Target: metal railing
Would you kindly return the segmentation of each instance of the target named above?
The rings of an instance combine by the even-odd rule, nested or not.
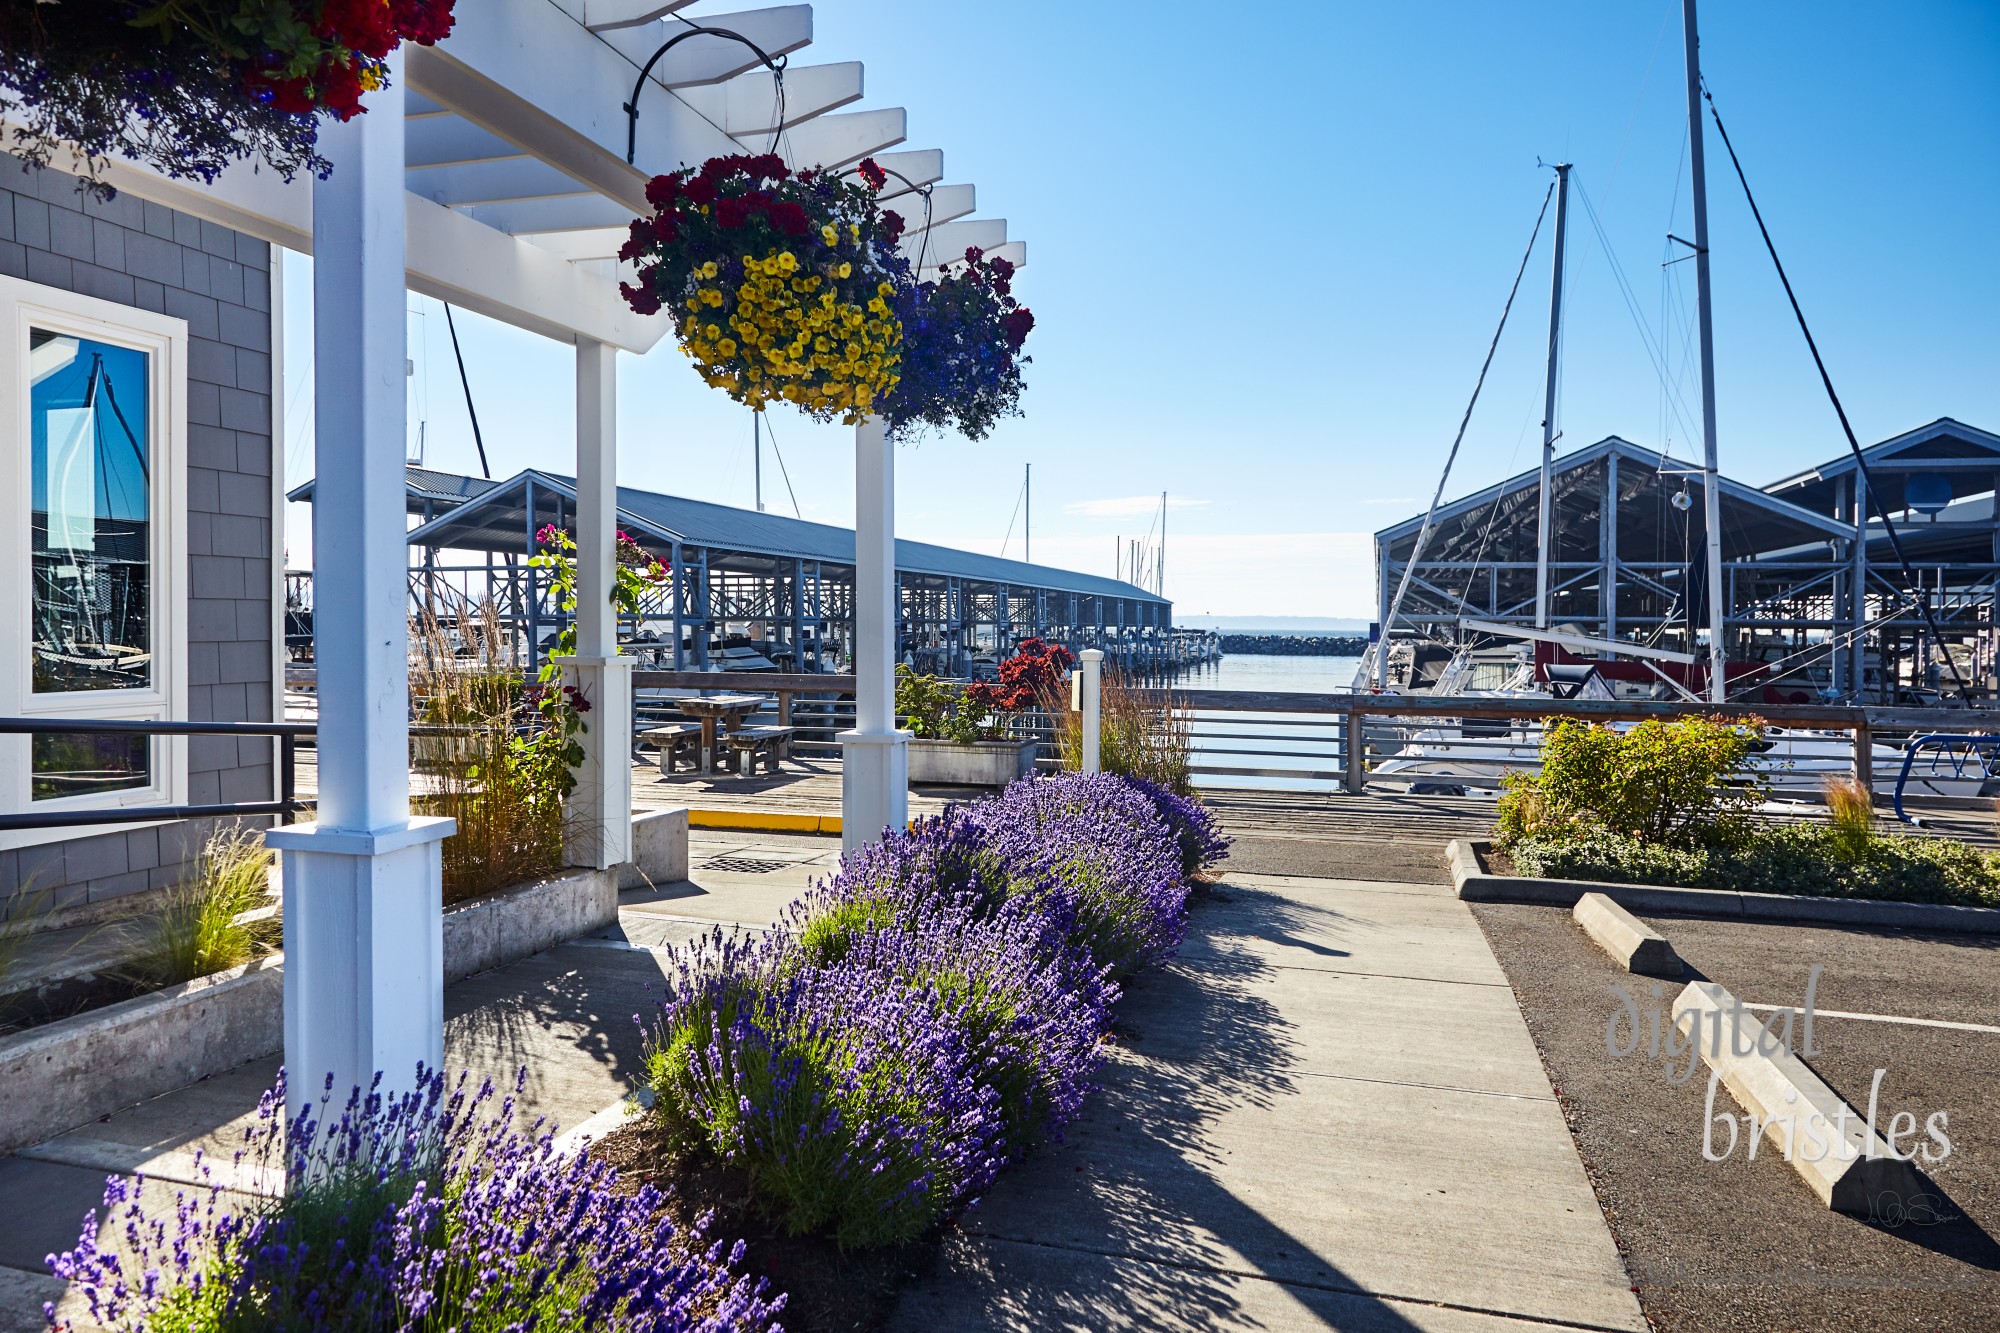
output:
[[[1197,752],[1196,775],[1336,781],[1348,792],[1363,791],[1373,764],[1394,758],[1415,731],[1448,731],[1454,747],[1500,756],[1540,742],[1534,726],[1560,717],[1600,722],[1629,722],[1697,716],[1766,723],[1790,729],[1846,733],[1851,741],[1850,772],[1863,784],[1874,787],[1875,744],[1928,733],[1948,718],[1957,733],[2000,732],[2000,709],[1935,710],[1892,707],[1800,705],[1727,705],[1660,701],[1527,699],[1519,697],[1176,690],[1140,692],[1149,703],[1182,709],[1191,721]],[[1207,757],[1284,758],[1313,766],[1284,768],[1200,762]],[[1215,746],[1212,741],[1257,742],[1258,748]],[[1510,757],[1516,767],[1528,768],[1537,758]]]
[[[0,735],[73,734],[89,735],[202,736],[276,737],[279,741],[279,801],[79,808],[0,814],[0,832],[215,817],[277,816],[280,823],[289,823],[293,814],[312,808],[315,802],[296,800],[296,749],[299,738],[316,732],[313,724],[33,718],[0,718]]]

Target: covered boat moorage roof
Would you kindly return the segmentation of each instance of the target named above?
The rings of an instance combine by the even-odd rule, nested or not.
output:
[[[1993,564],[2000,553],[2000,523],[1996,523],[1994,494],[2000,487],[2000,436],[1949,418],[1941,419],[1862,449],[1872,484],[1895,521],[1905,552],[1917,563]],[[1773,496],[1819,512],[1851,515],[1859,467],[1851,452],[1768,485],[1764,490]],[[1871,504],[1866,512],[1870,563],[1887,564],[1895,560],[1887,535]]]
[[[1615,458],[1617,551],[1620,560],[1653,564],[1684,564],[1701,552],[1700,467],[1613,436],[1555,459],[1552,563],[1597,560],[1611,460]],[[1424,563],[1534,563],[1538,553],[1539,470],[1531,470],[1440,507],[1422,558]],[[1721,492],[1723,554],[1726,561],[1753,559],[1852,537],[1850,524],[1724,477]],[[1422,514],[1376,532],[1376,542],[1394,562],[1408,561],[1424,521]],[[1694,501],[1686,510],[1676,508],[1672,500],[1684,488]]]
[[[852,529],[623,486],[618,488],[619,526],[664,558],[674,546],[705,551],[710,570],[773,577],[789,574],[796,560],[822,565],[834,577],[845,577],[855,560],[855,536]],[[577,500],[574,478],[532,468],[498,483],[414,466],[406,470],[409,511],[423,521],[408,534],[411,545],[452,550],[518,554],[531,549],[533,533],[545,524],[573,524]],[[1105,577],[899,538],[896,563],[899,574],[951,579],[1022,591],[1039,590],[1166,607],[1166,599],[1135,584]],[[293,501],[311,501],[313,488],[310,482],[291,491]]]

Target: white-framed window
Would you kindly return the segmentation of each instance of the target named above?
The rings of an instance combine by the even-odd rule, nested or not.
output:
[[[0,627],[0,711],[11,717],[102,720],[183,719],[186,705],[186,325],[180,319],[0,276]],[[35,732],[0,736],[0,811],[67,811],[187,802],[186,740],[110,733]],[[0,846],[22,846],[87,835],[110,825],[0,834]]]

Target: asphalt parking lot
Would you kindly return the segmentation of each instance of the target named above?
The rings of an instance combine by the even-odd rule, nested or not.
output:
[[[1992,1330],[2000,1323],[2000,1047],[2000,938],[1836,929],[1666,917],[1645,918],[1672,941],[1697,978],[1719,982],[1747,1004],[1800,1006],[1814,963],[1823,968],[1815,989],[1814,1071],[1863,1115],[1880,1069],[1877,1125],[1908,1111],[1919,1128],[1940,1111],[1951,1151],[1928,1166],[1934,1194],[1870,1220],[1828,1212],[1767,1140],[1752,1161],[1742,1141],[1720,1161],[1704,1160],[1707,1068],[1676,1085],[1646,1045],[1619,1059],[1607,1047],[1607,1026],[1621,1005],[1610,986],[1624,984],[1641,1010],[1669,1006],[1682,982],[1661,984],[1624,973],[1591,943],[1564,908],[1480,903],[1473,908],[1516,993],[1649,1320],[1665,1333]],[[1725,1087],[1716,1091],[1715,1113],[1741,1113]],[[1722,1156],[1728,1132],[1716,1123],[1707,1148]]]

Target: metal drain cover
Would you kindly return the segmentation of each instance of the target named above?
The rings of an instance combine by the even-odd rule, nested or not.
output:
[[[766,873],[797,863],[793,862],[737,856],[719,856],[702,863],[701,869],[739,873],[754,874]]]

